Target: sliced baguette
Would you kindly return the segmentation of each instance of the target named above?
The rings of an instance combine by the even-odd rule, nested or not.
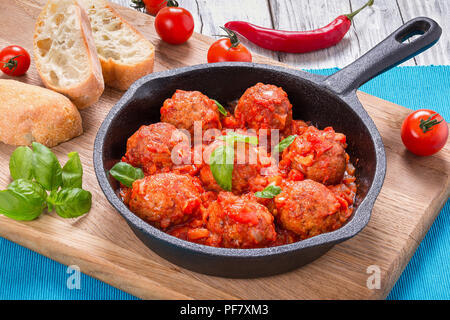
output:
[[[42,80],[47,87],[63,94],[70,98],[78,108],[82,109],[97,102],[104,89],[104,83],[100,64],[96,50],[88,17],[76,0],[49,0],[43,9],[36,22],[34,38],[34,55],[37,68]]]
[[[129,88],[131,84],[141,77],[154,71],[153,70],[155,50],[153,44],[148,40],[138,31],[130,25],[122,18],[109,5],[106,0],[79,0],[80,4],[84,7],[89,17],[94,35],[94,38],[102,68],[104,80],[107,85],[120,90],[125,90]]]
[[[37,142],[45,145],[49,148],[82,134],[83,130],[81,117],[79,112],[72,102],[65,96],[51,90],[13,80],[0,79],[0,141],[7,144],[14,145],[29,145],[33,142]]]

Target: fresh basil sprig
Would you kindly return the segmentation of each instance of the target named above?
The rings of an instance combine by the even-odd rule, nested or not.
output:
[[[294,141],[297,136],[298,135],[290,135],[284,139],[278,144],[276,145],[272,151],[274,153],[280,153],[285,149],[290,146],[290,144]]]
[[[7,190],[0,191],[0,213],[8,217],[16,220],[29,221],[38,217],[45,208],[46,198],[46,192],[38,183],[21,179],[19,179],[14,181],[9,185]]]
[[[232,190],[232,174],[234,166],[234,147],[226,144],[218,147],[211,152],[210,161],[210,169],[212,173],[214,178],[220,187],[225,190],[230,191]]]
[[[218,108],[218,110],[223,116],[227,116],[228,113],[224,107],[216,100],[212,99],[216,104]]]
[[[46,207],[49,212],[55,209],[58,215],[65,218],[77,217],[89,211],[91,207],[92,197],[90,192],[82,189],[82,169],[81,162],[77,153],[73,152],[69,154],[69,159],[63,169],[56,157],[50,149],[38,143],[32,143],[32,150],[28,147],[18,147],[10,157],[10,174],[14,181],[8,186],[7,190],[0,191],[0,213],[15,220],[33,220],[40,216]],[[49,195],[46,190],[50,191]]]
[[[142,170],[140,168],[136,168],[129,164],[125,162],[118,162],[113,166],[109,172],[112,177],[113,177],[121,183],[126,186],[131,188],[134,181],[144,178],[144,174]]]
[[[237,133],[233,132],[229,132],[228,134],[221,136],[217,137],[217,139],[222,140],[230,144],[234,144],[235,142],[248,143],[253,145],[257,145],[258,143],[258,137],[256,136],[250,136]]]
[[[10,158],[9,165],[10,173],[13,180],[20,179],[20,178],[27,179],[32,179],[32,157],[33,153],[31,149],[24,146],[22,146],[17,148],[12,154]]]
[[[50,149],[41,144],[33,142],[32,145],[33,150],[32,161],[33,171],[33,175],[37,182],[43,186],[46,190],[50,191],[58,189],[62,184],[62,169],[60,164],[57,158]]]
[[[264,190],[257,192],[255,192],[255,196],[261,198],[271,199],[280,194],[282,190],[279,186],[273,185],[268,185]]]
[[[80,188],[70,188],[68,189],[61,189],[56,193],[47,199],[48,202],[51,203],[58,215],[65,218],[75,218],[80,216],[86,213],[90,210],[91,205],[92,197],[91,193],[87,191]]]
[[[226,135],[218,137],[217,139],[225,141],[225,145],[220,146],[213,150],[210,157],[210,169],[215,180],[221,188],[228,191],[232,191],[232,174],[234,166],[234,159],[235,155],[234,148],[234,143],[239,142],[248,143],[254,145],[258,145],[258,138],[255,136],[249,136],[232,132],[231,132]]]
[[[64,188],[82,188],[82,179],[83,171],[81,161],[79,156],[77,152],[72,152],[68,154],[69,159],[66,163],[62,169],[62,184]]]

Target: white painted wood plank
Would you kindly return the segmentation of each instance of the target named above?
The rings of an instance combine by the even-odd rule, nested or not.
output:
[[[122,6],[129,7],[131,3],[131,0],[109,0],[109,2],[110,2],[122,5]]]
[[[312,53],[302,54],[294,54],[276,53],[259,48],[244,40],[243,41],[252,51],[284,62],[296,66],[307,69],[336,67],[343,67],[350,63],[373,47],[401,25],[405,21],[417,16],[429,16],[440,23],[444,31],[439,43],[413,60],[406,61],[403,65],[415,65],[416,60],[418,65],[441,64],[450,64],[450,37],[445,30],[450,30],[450,0],[376,0],[373,8],[366,9],[354,18],[353,24],[349,31],[342,41],[335,47]],[[327,24],[338,15],[349,12],[358,8],[367,0],[228,0],[179,0],[180,4],[190,10],[194,18],[196,26],[195,31],[208,35],[212,35],[219,32],[218,26],[230,20],[244,20],[263,26],[289,30],[305,30],[317,28]],[[125,6],[130,6],[131,0],[109,0]]]
[[[398,28],[404,23],[402,19],[401,13],[395,1],[395,0],[379,0],[374,3],[369,14],[362,19],[355,18],[353,22],[353,26],[356,30],[360,47],[360,56],[375,46]],[[352,10],[356,10],[366,3],[368,0],[351,0]],[[410,59],[402,64],[401,66],[416,65],[415,59]],[[362,12],[358,14],[364,14]]]
[[[193,16],[195,25],[195,31],[206,35],[213,36],[217,34],[225,34],[219,27],[232,20],[239,20],[250,21],[256,24],[273,28],[268,2],[265,0],[210,0],[179,0],[179,5],[190,11]],[[242,43],[246,45],[252,52],[267,56],[278,61],[278,53],[263,49],[249,42],[243,38],[241,38]],[[111,1],[125,6],[129,6],[131,0],[111,0]],[[205,60],[206,63],[206,55]]]
[[[199,32],[206,35],[212,36],[225,33],[219,28],[229,21],[238,20],[248,21],[266,27],[273,28],[268,2],[264,0],[212,0],[180,0],[180,6],[186,7],[194,16],[194,12],[198,12],[200,24],[195,21],[200,27]],[[263,49],[249,42],[244,38],[240,38],[243,44],[253,52],[278,60],[278,53]]]
[[[416,59],[418,65],[450,65],[450,0],[397,0],[398,5],[402,14],[403,19],[406,21],[419,16],[427,16],[437,21],[440,25],[443,31],[442,35],[438,43],[431,48],[417,56]]]
[[[335,18],[340,15],[351,11],[349,1],[311,0],[312,1],[298,0],[270,0],[274,23],[276,29],[288,30],[292,31],[299,30],[310,30],[319,28],[328,24]],[[280,54],[280,61],[306,69],[336,67],[343,67],[353,61],[360,55],[361,50],[355,30],[352,26],[349,31],[339,44],[333,47],[315,52],[299,54],[288,54],[284,53]],[[361,16],[354,19],[365,19],[370,14],[367,12],[360,12]]]

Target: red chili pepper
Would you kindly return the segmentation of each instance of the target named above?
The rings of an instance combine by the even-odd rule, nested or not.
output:
[[[276,30],[262,27],[242,21],[231,21],[226,23],[225,27],[239,33],[250,41],[263,48],[275,51],[279,51],[293,53],[302,53],[314,51],[330,47],[336,45],[344,36],[348,31],[351,25],[352,18],[364,8],[373,4],[375,0],[369,0],[363,7],[349,14],[339,16],[329,24],[319,29],[308,31],[288,31]]]

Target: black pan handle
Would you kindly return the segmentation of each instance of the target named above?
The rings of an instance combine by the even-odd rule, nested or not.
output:
[[[329,88],[339,94],[345,94],[353,91],[357,89],[366,82],[387,70],[411,58],[432,46],[438,41],[442,32],[441,27],[432,19],[425,17],[417,17],[407,22],[372,49],[354,62],[325,79],[324,84]],[[415,34],[420,34],[420,36],[413,39],[409,42],[405,40]]]

